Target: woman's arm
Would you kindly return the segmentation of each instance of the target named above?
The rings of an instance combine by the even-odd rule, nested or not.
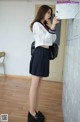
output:
[[[42,26],[39,22],[35,22],[33,25],[33,35],[36,41],[41,41],[45,43],[47,43],[45,42],[52,44],[50,43],[54,43],[52,42],[55,41],[56,37],[56,32],[50,29],[48,33],[47,29],[45,32],[44,28],[45,29],[43,25]],[[54,40],[53,39],[54,37]]]

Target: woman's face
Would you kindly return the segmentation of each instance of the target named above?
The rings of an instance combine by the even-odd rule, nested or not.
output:
[[[51,9],[49,9],[46,13],[44,18],[47,22],[49,18],[50,20],[51,14]]]

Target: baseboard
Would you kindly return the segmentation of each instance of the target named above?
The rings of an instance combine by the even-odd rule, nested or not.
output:
[[[30,81],[31,77],[32,76],[24,76],[12,75],[5,75],[7,74],[3,75],[5,74],[0,74],[0,77],[5,77],[12,78],[25,79],[29,79]]]
[[[20,76],[16,75],[5,75],[7,74],[3,75],[5,74],[0,74],[0,77],[13,78],[21,79],[25,80],[23,79],[31,80],[31,76],[22,76],[18,75]],[[48,80],[43,79],[43,81],[49,82],[50,81],[50,82],[61,83],[62,84],[64,82],[58,81],[54,81]]]

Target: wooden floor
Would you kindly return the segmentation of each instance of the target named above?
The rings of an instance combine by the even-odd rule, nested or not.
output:
[[[0,77],[0,114],[4,114],[4,113],[8,114],[9,120],[8,122],[27,122],[28,105],[28,98],[30,85],[30,81],[29,79],[15,78],[8,77],[4,78],[5,77]],[[40,101],[39,105],[40,111],[42,111],[46,117],[46,121],[44,122],[63,122],[62,105],[62,91],[63,85],[64,84],[55,82],[47,81],[42,81],[41,91],[40,96]]]

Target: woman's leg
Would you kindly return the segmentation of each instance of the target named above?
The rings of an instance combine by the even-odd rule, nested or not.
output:
[[[32,80],[30,90],[29,97],[30,111],[30,112],[34,117],[36,113],[35,114],[36,107],[36,103],[38,91],[40,81],[40,77],[36,76],[33,76],[32,74]]]
[[[38,90],[37,93],[36,102],[36,106],[35,111],[38,112],[39,99],[40,95],[41,81],[42,83],[41,79],[42,81],[42,76],[39,80]]]

